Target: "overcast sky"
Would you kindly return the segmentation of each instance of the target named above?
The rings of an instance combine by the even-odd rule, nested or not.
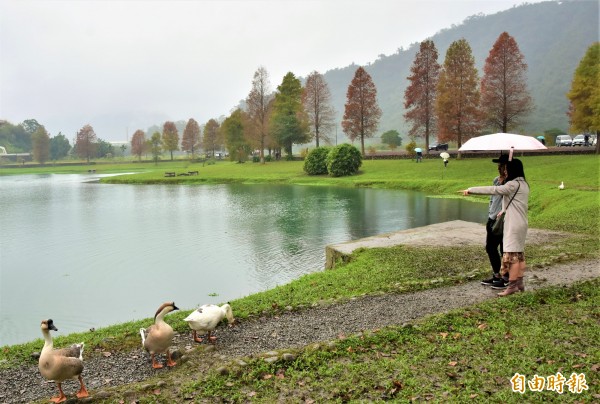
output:
[[[193,118],[201,124],[229,113],[249,93],[254,72],[262,65],[267,69],[274,90],[287,72],[304,77],[314,70],[321,72],[354,64],[362,65],[375,61],[380,54],[389,55],[432,36],[442,29],[461,24],[467,17],[477,14],[492,14],[523,3],[519,0],[260,0],[150,1],[146,0],[110,1],[0,0],[0,118],[16,124],[26,119],[37,119],[53,136],[61,132],[71,140],[81,127],[91,123],[100,139],[114,141],[130,139],[136,129],[146,130],[150,125]]]

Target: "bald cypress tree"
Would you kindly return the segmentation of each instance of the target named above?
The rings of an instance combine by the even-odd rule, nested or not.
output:
[[[481,107],[485,123],[491,130],[507,133],[521,125],[523,120],[533,109],[533,102],[527,88],[527,65],[515,39],[506,32],[503,32],[494,44],[485,62],[483,78],[481,82]]]
[[[342,128],[352,142],[359,137],[361,144],[361,154],[365,156],[364,140],[373,136],[378,128],[381,111],[377,102],[377,91],[371,77],[362,66],[356,70],[354,77],[349,86],[347,92],[347,101],[345,105],[345,110],[342,122]]]
[[[404,115],[405,119],[412,124],[409,134],[412,138],[419,136],[424,136],[426,149],[429,150],[429,143],[430,135],[436,130],[435,125],[436,120],[435,109],[435,103],[438,80],[439,80],[440,65],[438,62],[438,52],[433,41],[428,40],[421,42],[419,50],[411,67],[411,75],[407,78],[410,82],[405,91],[405,107],[407,111]]]
[[[461,39],[452,43],[447,51],[437,89],[436,110],[438,129],[438,137],[440,141],[456,141],[459,149],[463,142],[480,133],[481,125],[479,79],[471,47],[465,39]]]

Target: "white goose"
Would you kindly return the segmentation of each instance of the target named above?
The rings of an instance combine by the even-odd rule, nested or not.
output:
[[[156,361],[155,354],[167,353],[167,366],[171,367],[177,364],[173,361],[169,350],[174,334],[172,327],[164,321],[164,317],[169,313],[178,309],[173,302],[166,302],[159,307],[154,318],[154,324],[146,329],[142,328],[140,329],[140,333],[143,347],[151,354],[152,362],[152,368],[157,369],[164,367]]]
[[[207,334],[208,341],[212,342],[216,341],[216,337],[211,335],[212,332],[225,317],[230,325],[235,322],[230,305],[226,304],[219,306],[212,304],[207,304],[200,307],[184,319],[193,331],[193,335],[194,341],[201,343],[203,339],[197,337],[197,332],[199,331]]]
[[[72,345],[71,347],[62,349],[53,349],[53,341],[49,330],[59,331],[58,330],[51,319],[41,321],[41,329],[45,342],[39,360],[38,367],[42,376],[49,381],[54,381],[57,385],[59,392],[59,396],[49,399],[56,404],[67,400],[61,386],[62,382],[69,379],[78,379],[80,384],[80,389],[77,394],[78,398],[88,397],[89,394],[84,384],[81,374],[83,370],[83,357],[82,357],[84,345],[83,343]]]

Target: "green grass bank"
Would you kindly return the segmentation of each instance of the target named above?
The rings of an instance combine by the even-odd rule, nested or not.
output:
[[[141,402],[167,402],[204,399],[220,395],[232,402],[274,402],[286,391],[305,392],[305,396],[331,402],[393,400],[407,401],[484,399],[491,394],[505,402],[516,402],[523,398],[530,402],[560,402],[593,401],[598,391],[598,369],[600,358],[596,347],[599,337],[598,280],[563,289],[555,288],[485,303],[475,307],[425,319],[410,327],[390,327],[362,337],[352,337],[334,342],[326,349],[306,349],[299,353],[298,359],[282,369],[280,364],[270,366],[259,360],[251,361],[240,374],[223,376],[217,373],[181,375],[180,389],[163,389],[163,395],[141,394]],[[368,294],[402,293],[464,282],[489,272],[483,247],[431,248],[398,247],[356,252],[352,261],[331,271],[317,271],[280,287],[232,301],[236,316],[242,319],[260,315],[275,315],[286,306],[300,310],[313,304],[338,301]],[[488,159],[451,160],[446,169],[440,160],[426,160],[418,164],[411,160],[365,160],[358,176],[337,178],[308,176],[302,172],[302,162],[272,162],[268,164],[220,162],[209,165],[179,161],[159,164],[94,164],[96,174],[136,173],[104,178],[101,182],[128,184],[158,184],[273,183],[320,186],[374,187],[423,191],[434,197],[462,197],[456,192],[469,186],[490,184],[497,167]],[[554,245],[549,243],[529,248],[526,253],[529,267],[542,267],[561,262],[600,257],[600,159],[594,155],[522,157],[527,178],[531,186],[529,221],[531,227],[572,232],[572,236]],[[558,368],[585,370],[591,391],[582,394],[530,393],[523,397],[506,389],[506,379],[517,369],[524,374],[553,375]],[[150,324],[150,318],[103,328],[93,333],[74,334],[55,338],[56,347],[84,340],[92,356],[96,346],[104,350],[125,350],[139,346],[138,328]],[[0,368],[34,364],[30,353],[40,350],[44,342],[37,340],[30,343],[0,348]],[[43,173],[86,173],[91,166],[79,166],[0,169],[0,175]],[[189,332],[183,319],[193,307],[169,316],[171,325],[180,332]],[[163,177],[166,170],[181,173],[198,170],[198,176]],[[487,197],[472,197],[482,203],[487,203]],[[557,189],[561,181],[566,185],[564,190]],[[545,332],[549,324],[553,333]],[[482,372],[491,375],[481,379]]]

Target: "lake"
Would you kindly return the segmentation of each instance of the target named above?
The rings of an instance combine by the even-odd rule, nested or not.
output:
[[[200,304],[224,302],[284,284],[305,274],[324,269],[326,245],[451,220],[485,222],[487,205],[459,199],[429,198],[423,193],[395,190],[283,185],[125,185],[99,184],[97,174],[45,175],[0,176],[0,346],[26,342],[40,337],[39,324],[42,319],[53,318],[62,335],[153,316],[161,302],[173,300],[182,309],[191,309]]]

